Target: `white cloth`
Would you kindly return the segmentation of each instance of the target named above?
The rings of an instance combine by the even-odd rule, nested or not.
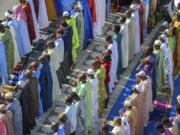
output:
[[[38,21],[40,29],[43,29],[49,26],[48,18],[47,13],[45,2],[45,0],[39,0],[39,12]]]
[[[122,124],[124,125],[125,135],[131,135],[130,132],[130,126],[128,122],[126,124]]]
[[[93,127],[96,128],[98,119],[99,119],[98,114],[98,110],[99,106],[98,102],[99,104],[98,99],[98,84],[99,82],[97,78],[96,77],[93,79],[89,79],[90,83],[91,83],[92,91],[92,108],[93,106],[92,110],[93,122]]]
[[[105,19],[106,15],[105,12],[106,14],[106,1],[104,0],[95,0],[96,12],[96,22],[94,24],[94,30],[93,28],[94,32],[94,36],[102,35],[102,33],[103,27],[105,23]]]
[[[136,34],[135,35],[135,43],[136,43],[135,47],[134,54],[136,54],[140,52],[140,32],[139,19],[139,15],[138,11],[136,11],[132,13],[132,19],[134,20],[135,30]]]
[[[39,29],[39,25],[37,21],[34,7],[33,0],[26,0],[29,2],[31,9],[33,21],[35,31],[36,37],[37,38],[33,41],[35,42],[39,40],[40,36],[39,31],[40,33]]]
[[[58,59],[59,57],[59,61],[61,64],[64,60],[64,40],[63,42],[62,38],[60,38],[54,41],[56,47],[54,48],[57,49],[59,55]]]
[[[71,125],[71,133],[75,132],[76,131],[77,123],[77,114],[76,116],[77,112],[77,109],[75,104],[70,104],[72,105],[66,106],[65,112],[68,117],[69,121],[70,119]]]
[[[112,131],[113,135],[125,135],[125,131],[123,126],[119,127],[117,127],[115,126]]]
[[[109,71],[110,79],[109,88],[110,94],[112,92],[112,88],[114,88],[114,84],[117,80],[117,72],[118,58],[118,51],[117,44],[115,41],[108,46],[108,50],[111,50],[112,51],[111,58],[112,61],[111,62],[110,73]]]
[[[140,0],[143,2],[144,10],[144,20],[146,26],[147,24],[149,13],[149,0]]]
[[[12,37],[14,45],[14,63],[16,64],[20,62],[21,60],[19,52],[17,43],[15,38],[16,34],[14,29],[11,25],[10,27],[10,30]]]
[[[122,51],[121,49],[122,55],[122,66],[123,68],[127,68],[128,67],[129,57],[129,46],[128,48],[129,44],[129,39],[128,30],[128,26],[126,23],[121,26],[121,31],[120,31],[122,35],[121,46]]]

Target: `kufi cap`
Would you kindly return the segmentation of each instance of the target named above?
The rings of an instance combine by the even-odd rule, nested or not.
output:
[[[167,27],[165,28],[169,27],[169,23],[166,21],[162,23],[162,26]]]
[[[64,11],[63,14],[64,17],[66,17],[70,15],[68,11]]]
[[[93,69],[88,69],[87,72],[87,74],[92,75],[96,74],[95,73]]]
[[[136,10],[137,9],[137,5],[135,4],[131,4],[130,7],[132,10]]]
[[[125,100],[124,103],[124,107],[132,107],[132,102],[129,100]]]
[[[12,92],[8,92],[9,93],[6,93],[4,98],[6,99],[4,100],[12,100],[13,99],[13,95]]]
[[[141,90],[141,86],[137,84],[137,85],[134,86],[134,89],[139,92],[143,91]]]
[[[7,10],[4,14],[5,18],[6,17],[12,18],[13,16],[12,12],[9,10]]]
[[[164,40],[168,39],[167,38],[166,34],[161,34],[160,37]]]
[[[159,40],[155,40],[154,42],[154,46],[155,45],[161,46],[161,41]]]
[[[136,75],[141,77],[145,77],[146,75],[147,74],[143,71],[141,71],[136,74]]]
[[[0,104],[0,110],[4,110],[6,108],[4,104]]]

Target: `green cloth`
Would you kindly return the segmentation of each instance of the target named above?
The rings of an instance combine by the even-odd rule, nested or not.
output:
[[[156,92],[158,93],[160,90],[161,92],[164,87],[165,89],[165,76],[163,62],[163,55],[161,50],[154,50],[153,54],[154,53],[156,57],[155,67],[156,69],[155,68],[156,74]]]
[[[73,60],[75,63],[77,56],[77,50],[76,49],[80,47],[79,37],[78,34],[76,24],[76,19],[73,17],[69,18],[71,19],[66,19],[67,24],[72,27],[73,33],[72,41],[73,43],[72,52]]]
[[[173,41],[174,43],[173,38],[174,37],[170,36],[168,38],[168,45],[170,49],[172,55],[173,57],[174,49],[174,45]]]
[[[7,29],[4,33],[1,33],[0,31],[0,41],[4,42],[5,45],[7,62],[8,73],[11,73],[12,69],[14,65],[14,45],[12,36],[10,30]]]
[[[98,111],[100,119],[101,118],[104,116],[104,109],[105,105],[104,103],[106,102],[104,102],[107,95],[105,85],[105,81],[104,83],[106,76],[106,69],[102,67],[100,68],[96,71],[96,75],[98,79],[99,82],[98,87],[98,91],[99,89],[98,94],[99,109]]]
[[[122,64],[122,59],[121,46],[122,35],[120,32],[119,34],[115,34],[113,37],[113,40],[116,41],[118,49],[118,61],[117,74],[118,79],[119,77],[119,76],[122,72],[123,71]]]
[[[93,118],[92,115],[92,90],[91,85],[89,81],[86,81],[86,83],[82,83],[78,84],[76,88],[75,87],[75,92],[80,96],[84,103],[85,115],[85,135],[88,135],[88,131],[92,131]]]

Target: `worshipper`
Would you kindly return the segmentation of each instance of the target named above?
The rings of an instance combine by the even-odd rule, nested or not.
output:
[[[162,123],[158,123],[156,126],[157,131],[161,134],[159,135],[172,135],[169,130],[164,128]]]
[[[107,98],[107,95],[104,81],[106,76],[106,70],[103,66],[102,68],[100,61],[96,61],[92,63],[92,67],[96,73],[96,77],[97,77],[99,82],[98,85],[98,99],[99,107],[98,114],[99,112],[99,117],[102,118],[104,117],[104,115],[105,101],[104,103],[106,96]]]
[[[2,84],[6,84],[8,82],[8,78],[7,63],[6,55],[5,44],[4,43],[0,41],[0,66],[1,64],[0,72],[0,76],[2,80]]]
[[[144,41],[144,11],[143,2],[142,4],[141,0],[136,0],[137,8],[137,10],[139,14],[139,20],[140,34],[140,43],[142,44]]]
[[[139,19],[139,14],[137,10],[137,5],[133,4],[130,6],[130,8],[132,12],[131,16],[132,16],[133,23],[135,26],[134,25],[135,29],[135,41],[132,41],[135,43],[135,47],[134,54],[138,54],[140,51],[140,34]]]
[[[160,37],[161,43],[161,47],[160,47],[162,51],[163,57],[164,72],[165,74],[165,87],[168,88],[170,88],[173,92],[174,88],[173,79],[172,73],[173,75],[173,66],[172,59],[171,55],[172,56],[170,52],[170,50],[166,42],[167,40],[167,38],[165,34],[162,34]]]
[[[147,35],[147,27],[149,15],[149,11],[150,13],[149,8],[150,4],[150,0],[140,0],[143,2],[144,10],[144,37],[148,36]]]
[[[32,18],[34,26],[35,33],[36,39],[35,37],[34,42],[37,42],[40,38],[40,34],[39,25],[37,20],[35,11],[35,7],[34,3],[38,1],[36,0],[27,0],[27,3],[28,1],[31,9],[32,17]]]
[[[12,126],[13,120],[13,116],[12,112],[11,112],[7,110],[6,109],[5,105],[4,104],[0,104],[0,119],[3,120],[6,130],[7,131],[5,135],[14,135],[13,124]]]
[[[180,134],[180,105],[178,104],[176,104],[174,108],[176,115],[174,119],[174,123],[178,126],[178,134]]]
[[[66,107],[64,112],[67,116],[71,123],[70,135],[75,135],[76,134],[77,120],[77,110],[76,106],[73,102],[73,100],[71,96],[70,96],[66,98],[65,99],[65,103]]]
[[[96,76],[95,75],[95,71],[92,69],[88,69],[87,72],[87,76],[89,81],[90,81],[92,89],[92,108],[93,106],[92,110],[93,122],[93,128],[96,128],[98,121],[99,117],[98,116],[98,107],[99,109],[98,102],[98,90],[99,92],[98,87],[99,82]]]
[[[54,4],[54,0],[45,0],[46,8],[47,12],[48,20],[51,21],[54,19],[55,19],[56,15]]]
[[[120,32],[122,35],[121,45],[121,49],[122,55],[121,54],[122,58],[121,57],[122,61],[122,66],[123,68],[127,68],[128,66],[129,59],[129,55],[126,54],[129,54],[129,40],[128,29],[128,25],[126,23],[126,18],[124,17],[122,17],[120,21],[121,25],[121,29]]]
[[[70,120],[69,120],[67,115],[64,113],[60,113],[58,117],[59,119],[59,123],[60,121],[59,126],[60,124],[59,128],[63,128],[65,133],[65,135],[70,135],[71,133],[71,124]]]
[[[92,88],[90,83],[89,80],[88,81],[85,73],[83,74],[82,74],[78,76],[78,80],[79,84],[77,86],[74,90],[74,92],[76,92],[83,101],[84,102],[85,116],[85,135],[86,135],[90,134],[88,133],[92,131],[92,122],[93,124],[92,117]]]
[[[81,135],[82,134],[83,135],[85,131],[85,127],[84,123],[85,119],[84,104],[80,97],[76,94],[78,93],[72,92],[71,95],[72,98],[75,105],[76,105],[77,111],[77,122],[76,133],[77,135]]]
[[[5,28],[1,23],[0,25],[0,41],[4,43],[5,47],[6,58],[7,60],[7,65],[8,73],[11,73],[12,71],[12,69],[14,65],[14,45],[13,41],[12,36],[9,29]]]
[[[33,74],[30,70],[26,70],[25,73],[26,80],[25,81],[23,86],[18,85],[17,84],[16,89],[21,90],[21,94],[20,101],[22,107],[23,119],[23,134],[29,133],[31,128],[32,130],[35,127],[36,123],[35,118],[38,114],[38,81],[34,76],[33,78]]]
[[[22,118],[22,111],[20,103],[16,98],[13,98],[13,96],[12,92],[8,92],[10,93],[6,93],[4,97],[4,98],[8,105],[6,106],[7,110],[11,111],[13,115],[13,120],[12,120],[14,135],[23,135],[23,131]]]
[[[149,113],[153,111],[153,107],[152,94],[152,85],[151,78],[148,76],[145,75],[147,74],[143,71],[139,71],[141,72],[138,72],[136,76],[140,79],[140,84],[142,88],[142,92],[144,97],[144,102],[143,100],[144,104],[144,109],[145,109],[144,113],[145,125],[144,125],[146,128],[147,124],[148,120],[149,122]]]
[[[121,53],[122,50],[121,45],[122,41],[121,43],[122,39],[122,33],[120,33],[120,28],[121,30],[120,26],[116,25],[115,25],[113,29],[114,34],[112,38],[113,38],[113,41],[116,41],[118,50],[118,57],[119,55],[118,60],[117,73],[117,77],[119,80],[119,76],[122,72],[122,51]]]
[[[85,0],[80,1],[82,2],[83,13],[84,17],[84,36],[83,45],[83,49],[85,49],[90,43],[93,38],[93,25],[92,18],[89,7],[88,6],[88,2],[89,1]],[[105,17],[103,17],[103,21],[105,22]],[[100,4],[104,4],[104,0],[103,3]],[[101,13],[103,13],[102,11]],[[104,8],[103,9],[104,11]]]
[[[39,59],[40,63],[42,66],[41,70],[39,71],[41,72],[39,80],[41,89],[41,93],[40,94],[43,106],[43,109],[45,113],[52,105],[52,92],[53,84],[52,86],[53,82],[51,72],[51,71],[50,67],[49,62],[45,56],[41,56]]]
[[[45,0],[36,0],[39,1],[39,8],[38,6],[39,11],[38,16],[36,13],[38,24],[39,24],[39,28],[42,29],[47,28],[49,25],[47,12]]]
[[[101,65],[106,69],[106,73],[105,82],[104,80],[107,95],[107,98],[105,100],[105,108],[107,108],[109,101],[109,95],[110,97],[109,89],[110,75],[111,61],[111,52],[109,49],[106,54],[105,53],[101,61]]]
[[[130,126],[126,117],[122,117],[122,121],[125,131],[125,135],[132,135],[130,134],[131,130],[130,132]]]
[[[108,125],[107,124],[103,124],[102,128],[101,126],[101,131],[102,135],[113,135],[109,132]]]
[[[56,13],[56,15],[60,15],[61,11],[61,5],[62,7],[61,3],[61,0],[54,0],[54,6]]]
[[[129,49],[129,61],[133,59],[134,55],[135,46],[134,45],[133,41],[135,41],[135,30],[134,32],[135,28],[134,30],[135,27],[133,25],[133,20],[131,16],[132,13],[131,10],[128,10],[126,13],[126,23],[128,27],[128,35],[130,40],[129,41],[129,45],[128,43]]]
[[[64,13],[63,11],[63,16],[67,24],[71,26],[73,31],[72,41],[73,43],[72,50],[72,54],[73,62],[76,62],[77,56],[77,49],[80,47],[78,34],[76,25],[76,21],[74,17],[71,17],[69,13],[66,11]]]
[[[125,130],[123,126],[121,118],[117,117],[115,117],[113,121],[113,126],[114,126],[112,130],[113,135],[125,135]]]
[[[7,132],[4,121],[2,120],[4,119],[0,119],[0,127],[1,131],[0,129],[0,134],[5,135],[7,135]]]
[[[105,23],[105,19],[106,15],[105,16],[106,5],[106,1],[104,0],[95,0],[96,14],[96,21],[94,22],[94,26],[93,31],[94,29],[94,35],[95,37],[98,36],[102,35],[103,29],[103,27]]]
[[[38,19],[39,13],[39,5],[41,4],[39,0],[33,0],[34,9],[35,13],[36,19]]]
[[[31,42],[30,42],[28,30],[27,25],[27,18],[26,14],[22,8],[20,7],[22,6],[14,6],[13,9],[13,14],[15,18],[15,20],[17,20],[18,27],[16,28],[19,30],[22,48],[23,50],[23,55],[25,55],[31,52],[32,51]]]
[[[156,22],[156,13],[158,2],[158,0],[151,0],[149,6],[149,15],[148,22],[148,26],[153,27],[155,26]]]
[[[35,28],[34,25],[33,21],[32,12],[29,2],[25,0],[19,0],[21,7],[24,11],[26,13],[27,19],[27,24],[29,36],[31,44],[32,44],[33,40],[37,39],[36,38]]]
[[[170,118],[166,118],[166,117],[162,119],[162,121],[164,128],[169,130],[172,135],[178,135],[178,128],[176,124],[172,124],[172,122],[168,119]]]
[[[128,97],[128,101],[129,99],[134,107],[135,106],[137,109],[137,123],[140,123],[136,125],[136,134],[141,135],[143,135],[144,127],[144,117],[142,117],[142,114],[144,114],[144,97],[142,93],[142,89],[140,85],[138,85],[138,84],[134,86],[132,90],[133,92],[133,94],[132,95]]]
[[[62,38],[64,42],[65,46],[64,47],[64,56],[66,68],[68,69],[69,72],[72,65],[73,65],[72,52],[72,48],[73,46],[72,41],[73,31],[71,26],[70,26],[65,22],[63,22],[60,27],[60,29],[64,30],[64,34]]]
[[[118,58],[118,51],[117,44],[115,41],[114,43],[111,36],[107,36],[105,40],[106,41],[105,43],[107,47],[108,50],[111,50],[112,54],[111,52],[111,62],[110,75],[109,90],[109,91],[111,94],[114,88],[115,88],[115,84],[117,81],[117,74]]]
[[[177,18],[174,23],[173,27],[175,28],[176,40],[176,46],[175,50],[174,54],[175,52],[174,57],[174,64],[175,66],[174,71],[175,69],[174,73],[177,74],[179,73],[180,63],[180,13],[177,13]]]
[[[135,106],[132,106],[132,102],[128,100],[127,99],[124,103],[124,106],[126,110],[124,116],[122,117],[126,117],[128,123],[130,127],[130,133],[131,135],[135,135],[136,133],[136,128],[138,123],[137,122],[137,110]]]
[[[153,53],[154,53],[156,58],[155,65],[155,71],[159,71],[157,72],[156,73],[156,82],[155,87],[156,85],[156,94],[159,90],[160,92],[162,88],[165,87],[164,69],[163,62],[163,56],[161,48],[160,50],[161,42],[162,41],[157,40],[156,39],[154,43],[153,47],[154,45],[154,49]]]

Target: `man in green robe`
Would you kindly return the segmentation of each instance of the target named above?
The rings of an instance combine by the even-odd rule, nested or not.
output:
[[[74,92],[76,92],[82,100],[84,102],[85,118],[85,135],[89,135],[89,132],[93,131],[92,130],[93,121],[92,112],[92,90],[90,82],[86,79],[86,74],[83,74],[78,77],[78,82],[79,82],[77,86],[74,90]]]
[[[165,88],[165,76],[163,62],[163,56],[161,48],[160,50],[161,42],[162,41],[156,40],[154,43],[154,49],[153,53],[155,54],[156,58],[155,67],[155,71],[157,71],[156,74],[156,91],[158,92],[162,90],[162,88]]]
[[[80,46],[79,38],[76,25],[76,19],[74,17],[70,17],[69,13],[66,11],[63,13],[63,16],[67,24],[72,27],[73,31],[73,35],[72,39],[73,45],[72,50],[73,62],[75,62],[77,57],[77,50]]]
[[[5,28],[1,23],[0,25],[0,41],[2,41],[5,45],[5,49],[6,53],[7,63],[8,73],[11,73],[12,69],[14,65],[14,45],[12,36],[10,30]]]

